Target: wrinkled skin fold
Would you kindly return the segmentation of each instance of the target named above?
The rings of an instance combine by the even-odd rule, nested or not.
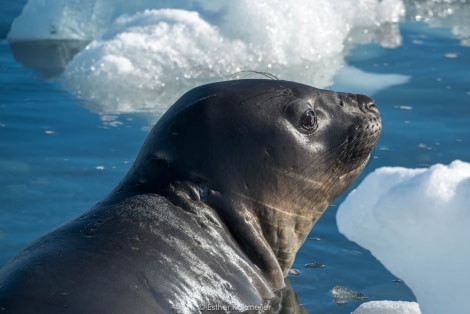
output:
[[[273,313],[280,307],[296,309],[296,298],[286,291],[284,279],[308,233],[325,210],[361,173],[381,132],[381,116],[372,99],[367,96],[326,91],[289,81],[249,79],[214,83],[198,87],[183,95],[154,126],[129,172],[117,187],[103,200],[80,216],[36,240],[17,255],[0,272],[0,305],[4,311],[17,313],[50,312],[127,312],[154,313],[167,312],[190,313],[207,310],[209,304],[234,310],[264,304]]]

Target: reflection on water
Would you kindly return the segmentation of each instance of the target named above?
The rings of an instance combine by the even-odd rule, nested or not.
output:
[[[270,313],[297,314],[301,314],[308,313],[304,308],[299,302],[297,295],[290,283],[289,279],[285,279],[286,287],[277,293],[276,298],[270,301],[269,306],[269,310],[265,313]]]
[[[9,43],[14,56],[15,60],[26,67],[34,70],[40,74],[42,78],[49,79],[62,73],[69,62],[76,54],[86,47],[89,41],[75,40],[10,40]]]

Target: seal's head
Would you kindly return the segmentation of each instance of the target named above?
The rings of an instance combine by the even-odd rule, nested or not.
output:
[[[322,90],[289,81],[246,79],[208,84],[189,91],[176,102],[154,127],[129,174],[119,188],[119,192],[134,193],[151,192],[168,195],[179,189],[185,189],[191,201],[203,202],[216,210],[233,236],[247,255],[264,273],[274,288],[282,287],[284,277],[294,261],[295,255],[315,223],[330,203],[354,181],[364,168],[381,131],[381,120],[379,112],[372,99],[366,96]]]

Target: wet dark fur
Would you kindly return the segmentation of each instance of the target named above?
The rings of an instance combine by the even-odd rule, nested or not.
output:
[[[17,255],[0,272],[0,309],[7,313],[68,312],[158,313],[165,312],[192,313],[215,306],[235,311],[265,304],[273,312],[288,308],[295,312],[299,309],[295,296],[285,285],[284,279],[293,262],[297,252],[315,223],[330,203],[354,181],[364,168],[381,131],[380,115],[372,99],[366,96],[327,91],[292,82],[277,80],[236,80],[205,85],[189,91],[175,103],[153,128],[128,174],[108,196],[85,213],[36,240]]]

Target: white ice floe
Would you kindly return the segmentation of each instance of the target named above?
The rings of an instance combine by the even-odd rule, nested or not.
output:
[[[13,23],[8,38],[11,42],[29,40],[68,40],[90,41],[86,49],[82,50],[67,67],[64,76],[65,81],[78,96],[89,101],[85,103],[91,110],[105,115],[129,112],[151,112],[158,117],[175,99],[192,87],[209,82],[247,76],[236,72],[253,70],[272,73],[282,79],[288,79],[319,87],[330,87],[337,72],[345,66],[345,58],[351,46],[372,42],[391,48],[399,46],[402,40],[398,23],[406,19],[423,21],[433,26],[448,26],[464,45],[470,45],[470,29],[468,22],[470,6],[459,0],[436,1],[368,0],[343,0],[339,1],[317,0],[268,1],[258,0],[221,1],[203,0],[165,0],[161,1],[143,0],[29,0],[22,12]],[[381,75],[370,88],[372,93],[382,88],[407,81],[407,77],[391,74]],[[338,87],[344,86],[341,76],[359,74],[347,67],[339,75]],[[352,91],[354,82],[347,76],[346,86]],[[63,49],[64,59],[74,53]],[[359,73],[363,79],[371,76],[366,73]]]
[[[356,93],[360,93],[372,95],[381,90],[388,87],[407,83],[411,77],[406,75],[396,74],[379,74],[366,72],[351,66],[345,66],[335,74],[333,89],[341,91],[347,91]],[[350,79],[354,77],[354,80]]]
[[[423,313],[468,313],[468,305],[465,301],[470,290],[470,251],[467,246],[470,235],[470,163],[455,161],[448,166],[440,164],[424,169],[410,169],[395,167],[379,168],[367,176],[357,189],[351,192],[338,209],[337,222],[340,231],[353,241],[366,248],[394,274],[405,281],[414,293]]]
[[[421,314],[419,306],[416,302],[398,301],[370,301],[362,304],[351,314]]]
[[[93,111],[105,114],[117,114],[125,112],[148,111],[160,114],[181,94],[191,88],[204,83],[247,76],[236,72],[253,70],[272,73],[282,79],[294,80],[318,87],[331,86],[333,75],[346,64],[344,60],[349,46],[374,41],[386,47],[395,47],[402,42],[397,24],[405,12],[402,0],[344,0],[335,2],[324,0],[265,1],[257,0],[223,1],[195,0],[179,1],[69,0],[30,0],[19,17],[14,21],[9,37],[9,41],[28,40],[90,40],[90,44],[69,63],[64,74],[65,82],[81,97],[92,102],[86,103]]]

